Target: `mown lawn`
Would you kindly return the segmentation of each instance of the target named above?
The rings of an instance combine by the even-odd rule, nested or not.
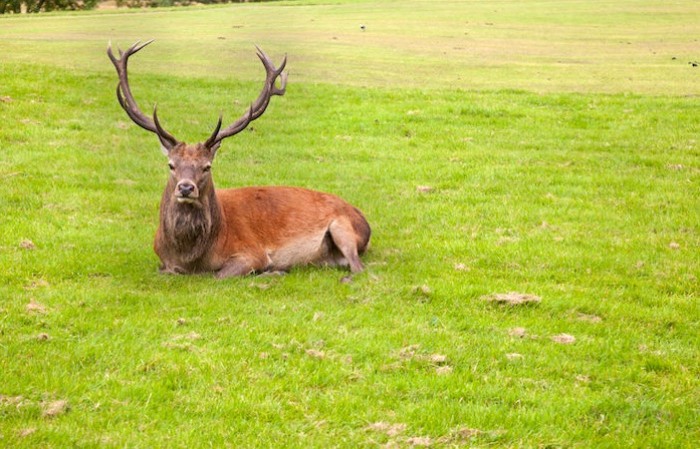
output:
[[[131,12],[125,11],[0,18],[0,307],[0,447],[25,447],[694,447],[700,439],[699,225],[700,221],[699,68],[695,68],[700,12],[692,1],[431,2],[411,0],[402,2],[286,2]],[[280,277],[251,277],[218,281],[208,276],[160,276],[152,246],[160,196],[169,170],[155,137],[130,123],[115,99],[116,75],[105,53],[107,40],[122,47],[155,36],[157,41],[131,59],[131,85],[144,110],[156,102],[165,127],[189,142],[206,138],[219,114],[236,119],[259,91],[262,72],[252,44],[259,43],[276,62],[289,53],[289,88],[248,131],[223,143],[213,171],[218,187],[273,184],[296,185],[336,193],[363,209],[374,229],[365,272],[344,283],[342,270],[306,267]],[[541,301],[516,307],[487,301],[508,292],[535,295]]]

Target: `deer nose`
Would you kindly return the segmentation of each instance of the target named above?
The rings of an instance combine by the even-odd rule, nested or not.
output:
[[[189,197],[195,189],[195,185],[191,182],[187,181],[183,181],[178,184],[178,191],[182,197]]]

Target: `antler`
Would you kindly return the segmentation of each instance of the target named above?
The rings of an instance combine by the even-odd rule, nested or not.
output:
[[[266,79],[262,90],[258,97],[251,105],[247,112],[232,124],[220,131],[222,118],[220,116],[216,129],[205,143],[207,147],[213,150],[217,149],[223,139],[234,135],[242,131],[254,120],[261,116],[266,109],[273,95],[283,96],[286,89],[287,73],[283,73],[288,57],[285,56],[279,68],[275,67],[268,57],[260,48],[256,46],[257,54],[264,66],[266,71]],[[276,81],[278,77],[280,80],[280,86],[276,87]]]
[[[130,118],[139,126],[149,131],[156,133],[163,147],[169,150],[176,146],[180,142],[163,128],[158,121],[156,109],[154,106],[153,119],[145,115],[139,108],[131,92],[128,81],[127,66],[129,57],[154,41],[150,40],[144,43],[137,42],[124,52],[118,49],[120,58],[119,60],[114,56],[110,42],[108,47],[107,54],[115,67],[118,74],[119,80],[116,91],[118,100],[120,104]]]

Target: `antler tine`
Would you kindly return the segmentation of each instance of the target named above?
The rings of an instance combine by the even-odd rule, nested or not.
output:
[[[129,85],[127,68],[128,62],[128,58],[142,49],[154,41],[153,39],[142,43],[139,40],[125,51],[118,48],[119,58],[115,57],[110,40],[107,53],[117,72],[119,80],[116,91],[118,100],[120,104],[130,118],[139,126],[149,131],[156,133],[161,143],[165,148],[170,149],[178,144],[178,140],[159,125],[154,108],[154,120],[147,116],[141,111],[133,96]]]
[[[279,68],[276,68],[269,58],[260,48],[256,46],[258,56],[266,70],[266,77],[264,85],[257,99],[251,105],[244,115],[227,127],[219,132],[213,140],[210,138],[207,142],[211,141],[210,147],[217,147],[223,139],[235,135],[243,130],[254,120],[261,116],[266,109],[273,95],[284,95],[286,87],[287,73],[283,73],[287,60],[286,54]],[[280,88],[275,85],[277,78],[280,78]]]
[[[222,125],[222,114],[220,114],[218,120],[217,124],[214,131],[206,141],[205,140],[204,146],[208,148],[213,148],[216,142],[216,138]]]

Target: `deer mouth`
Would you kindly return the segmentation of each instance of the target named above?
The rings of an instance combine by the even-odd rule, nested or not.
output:
[[[198,197],[186,196],[188,197],[177,195],[175,197],[177,203],[182,204],[197,204],[200,202],[199,201]]]

